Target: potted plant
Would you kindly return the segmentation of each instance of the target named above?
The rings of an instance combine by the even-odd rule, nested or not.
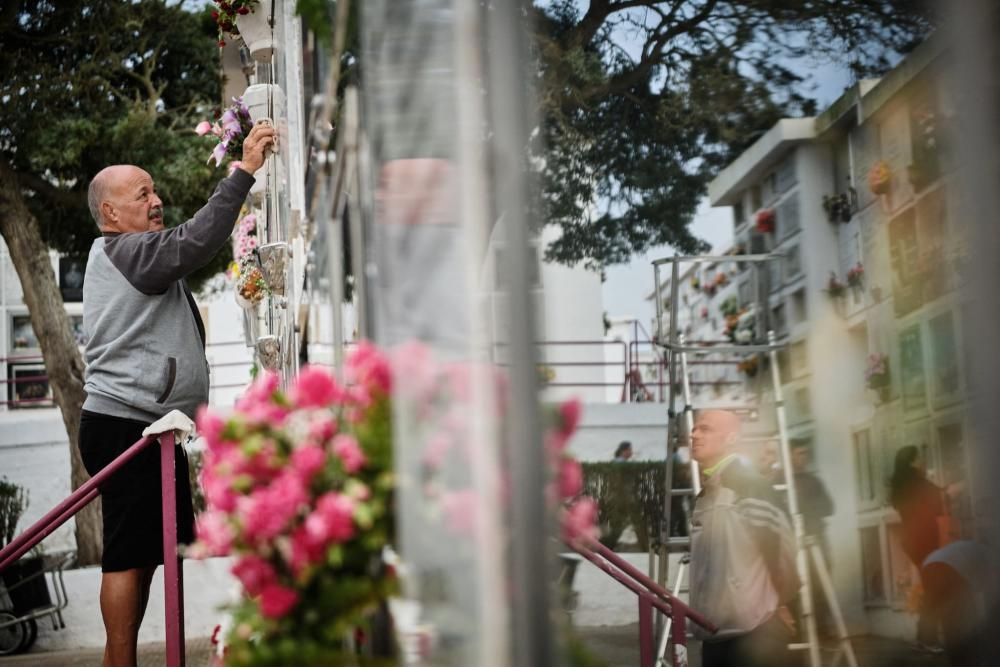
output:
[[[889,360],[886,354],[874,353],[869,355],[865,374],[866,386],[870,389],[877,392],[879,397],[880,401],[885,402],[888,398],[890,386]]]
[[[855,266],[849,269],[846,275],[847,285],[849,287],[856,291],[863,289],[864,269],[862,264],[859,261]]]
[[[33,552],[31,556],[23,557],[3,572],[2,579],[12,604],[15,615],[23,615],[37,608],[51,606],[52,602],[44,576],[43,560],[41,554]],[[3,478],[0,482],[0,548],[10,544],[16,535],[18,524],[29,504],[28,494],[22,487]]]
[[[757,355],[753,355],[739,362],[737,367],[739,371],[745,374],[748,378],[752,378],[756,376],[759,370],[759,363]]]
[[[839,280],[834,272],[831,272],[827,282],[827,286],[824,291],[833,299],[837,299],[844,296],[846,289],[846,285]]]
[[[844,193],[833,195],[824,195],[822,201],[823,208],[827,214],[828,221],[832,223],[849,223],[853,217],[852,204],[849,195]]]
[[[774,209],[770,208],[766,208],[758,211],[755,217],[755,226],[757,231],[764,234],[773,233],[775,230],[776,215]]]
[[[226,44],[225,39],[226,35],[241,38],[256,60],[265,61],[271,57],[274,45],[271,25],[268,17],[264,11],[256,11],[261,8],[258,0],[212,0],[217,8],[211,13],[218,27],[219,38],[218,42],[220,47]]]
[[[878,160],[869,171],[867,179],[869,187],[872,193],[878,196],[888,194],[891,188],[892,176],[892,172],[888,163],[883,160]]]

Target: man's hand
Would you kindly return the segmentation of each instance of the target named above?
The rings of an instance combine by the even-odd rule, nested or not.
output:
[[[786,627],[793,636],[797,632],[796,622],[793,615],[787,606],[783,605],[777,609],[777,615],[778,617]]]
[[[276,136],[276,130],[269,124],[256,124],[244,140],[243,147],[243,155],[239,168],[252,175],[264,164],[268,151],[274,144]]]

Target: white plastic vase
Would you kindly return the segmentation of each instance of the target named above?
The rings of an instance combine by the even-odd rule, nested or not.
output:
[[[269,62],[274,50],[274,42],[271,28],[268,18],[268,11],[259,2],[252,13],[236,16],[236,26],[242,39],[251,53],[254,59],[261,62]]]

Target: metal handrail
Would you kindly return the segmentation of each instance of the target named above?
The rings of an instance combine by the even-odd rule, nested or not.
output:
[[[154,442],[159,442],[162,492],[162,535],[164,559],[164,587],[165,595],[166,655],[168,667],[184,667],[184,623],[182,588],[183,571],[180,566],[177,545],[176,477],[175,472],[175,433],[170,431],[155,437],[145,437],[134,443],[126,450],[0,551],[0,573],[11,565],[98,496],[101,485]]]
[[[692,608],[620,556],[596,540],[588,540],[584,543],[568,543],[568,546],[638,596],[639,605],[640,667],[653,667],[655,659],[653,640],[653,608],[671,619],[671,637],[675,646],[671,661],[674,667],[680,667],[687,664],[686,649],[686,625],[689,620],[711,634],[718,632],[718,627],[703,615]],[[685,647],[681,651],[675,647]]]

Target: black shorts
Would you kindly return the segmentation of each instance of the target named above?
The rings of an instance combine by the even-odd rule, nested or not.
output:
[[[160,447],[154,442],[121,468],[100,487],[103,518],[103,542],[102,571],[109,572],[155,566],[163,563]],[[142,432],[149,424],[145,422],[83,411],[79,431],[79,447],[86,470],[92,477],[142,437]],[[177,499],[178,543],[189,544],[193,541],[193,509],[187,459],[182,446],[175,447],[175,464]]]

